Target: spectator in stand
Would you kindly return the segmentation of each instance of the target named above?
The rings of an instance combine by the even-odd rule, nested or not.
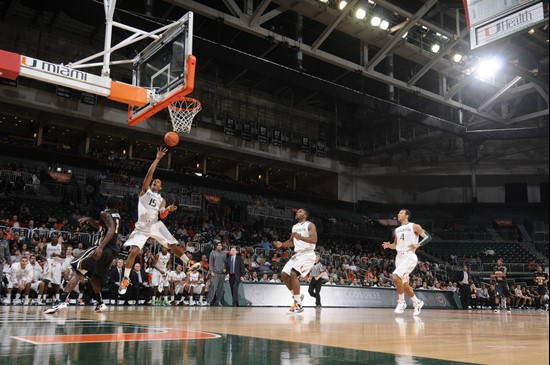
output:
[[[264,273],[262,277],[259,282],[263,282],[265,283],[269,282],[269,277],[267,273]]]

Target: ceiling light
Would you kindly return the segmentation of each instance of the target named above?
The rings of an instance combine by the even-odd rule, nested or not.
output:
[[[380,24],[380,28],[383,30],[387,30],[389,27],[389,22],[385,20],[382,20]]]
[[[379,26],[381,22],[381,20],[378,16],[374,16],[371,20],[371,25],[377,27],[375,26]]]
[[[366,11],[364,9],[360,8],[358,8],[355,13],[355,17],[360,20],[361,20],[365,19],[366,15]]]
[[[340,1],[338,6],[339,10],[343,10],[347,5],[347,1],[341,0],[343,1]]]
[[[459,63],[462,59],[462,55],[457,53],[455,55],[454,53],[453,60],[455,63]]]
[[[373,5],[376,3],[372,0],[368,0],[368,3],[372,5]]]
[[[438,53],[440,49],[440,45],[436,43],[434,43],[431,47],[431,51],[434,53]]]
[[[535,28],[531,28],[528,32],[528,34],[532,35],[536,32]]]
[[[406,31],[404,35],[403,33],[402,39],[406,39],[406,38],[408,35],[408,30],[407,33]]]
[[[479,62],[476,72],[479,77],[483,78],[492,76],[496,71],[502,68],[502,62],[497,58],[491,58],[489,59],[484,59]]]
[[[328,0],[318,0],[322,3],[328,3]]]

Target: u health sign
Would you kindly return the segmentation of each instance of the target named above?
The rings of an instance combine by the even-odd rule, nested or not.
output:
[[[544,20],[544,10],[542,2],[536,4],[503,16],[479,26],[473,27],[470,32],[470,36],[471,50],[490,43],[526,29]]]

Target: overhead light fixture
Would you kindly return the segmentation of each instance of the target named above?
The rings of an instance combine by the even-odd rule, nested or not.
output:
[[[199,172],[195,172],[195,175],[199,177],[202,177],[203,175],[203,174]]]
[[[360,8],[358,8],[355,13],[355,17],[360,20],[361,20],[365,19],[366,15],[366,11],[364,9]]]
[[[348,4],[347,1],[341,0],[343,1],[340,1],[338,6],[339,10],[343,10],[347,5]]]
[[[329,0],[318,0],[322,3],[328,3]]]
[[[453,60],[455,63],[459,63],[462,59],[462,55],[457,53],[455,55],[454,53]]]
[[[494,73],[502,68],[502,63],[498,58],[494,57],[495,58],[490,58],[481,60],[478,65],[476,71],[477,75],[481,78],[485,78],[494,75]]]
[[[440,49],[440,45],[436,43],[434,43],[431,47],[431,51],[434,53],[438,53]]]
[[[368,0],[368,3],[372,5],[375,5],[375,2],[372,0]]]
[[[380,17],[376,16],[374,16],[371,20],[371,25],[376,27],[380,25],[381,24],[381,20]]]
[[[408,31],[406,32],[405,33],[404,35],[403,33],[402,39],[406,39],[408,35]]]
[[[535,28],[531,28],[528,32],[528,34],[532,35],[536,32]]]
[[[382,20],[380,24],[380,28],[383,30],[387,30],[389,27],[389,22],[385,20]]]

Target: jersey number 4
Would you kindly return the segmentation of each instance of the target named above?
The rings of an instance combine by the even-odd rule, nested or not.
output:
[[[153,199],[151,199],[148,205],[153,206],[151,207],[156,207],[157,205],[156,201]]]
[[[405,239],[404,233],[400,236],[400,240],[402,241],[406,240]]]

